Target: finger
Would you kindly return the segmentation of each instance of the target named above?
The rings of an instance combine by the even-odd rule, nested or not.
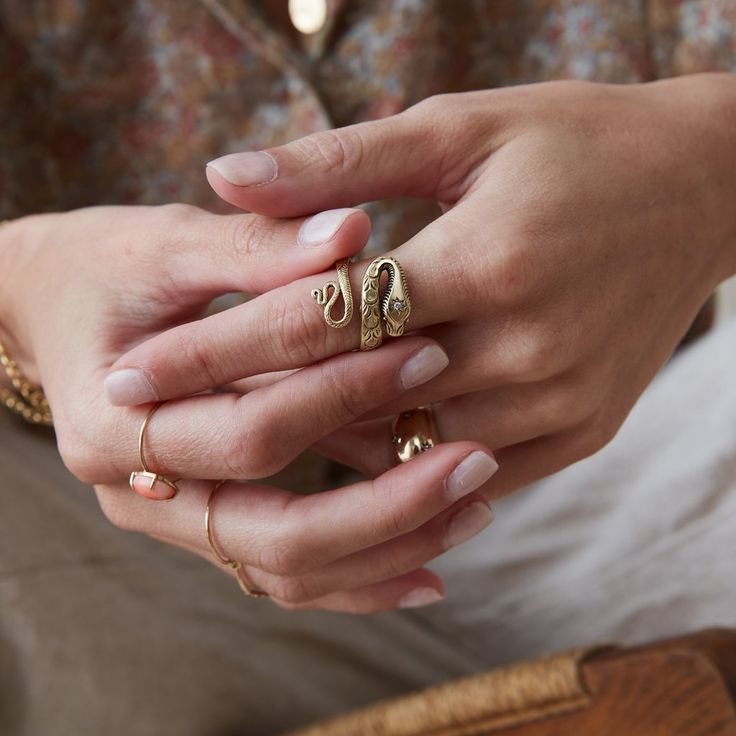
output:
[[[178,287],[218,294],[233,291],[260,293],[303,276],[323,270],[339,259],[352,256],[364,247],[370,233],[370,221],[366,213],[358,209],[334,209],[321,212],[312,217],[282,220],[256,215],[213,215],[197,208],[180,205],[170,205],[177,208],[176,225],[172,226],[170,217],[163,224],[167,229],[160,238],[164,246],[151,255],[156,258],[166,257],[176,277]]]
[[[530,429],[528,438],[504,446],[492,445],[494,455],[503,469],[477,490],[488,500],[496,499],[565,468],[595,453],[611,440],[620,423],[607,418],[602,421],[596,416],[548,433],[533,434],[534,430]],[[370,477],[379,475],[397,462],[395,451],[389,440],[391,421],[383,418],[355,424],[318,442],[316,447],[321,453]],[[457,431],[450,436],[446,436],[447,429],[438,421],[438,433],[441,447],[444,441],[481,441],[493,432],[480,429],[469,416],[465,418],[464,428],[458,424]],[[483,422],[493,423],[486,417]]]
[[[438,575],[428,569],[419,569],[398,577],[378,583],[349,590],[339,591],[307,602],[297,603],[275,599],[278,605],[289,610],[327,610],[345,613],[366,614],[399,609],[416,608],[438,602],[444,598],[445,590],[442,580]]]
[[[300,496],[264,484],[228,482],[221,487],[211,508],[211,528],[223,556],[278,576],[296,576],[318,569],[342,557],[413,531],[484,483],[497,467],[495,461],[481,446],[471,443],[446,444],[408,464],[392,469],[379,478],[327,492]],[[100,501],[108,517],[120,526],[151,534],[163,534],[204,548],[203,514],[208,494],[206,483],[184,482],[185,487],[171,503],[153,503],[129,491],[115,494],[100,495]]]
[[[299,280],[264,294],[247,303],[201,320],[174,328],[154,337],[120,357],[113,366],[109,382],[128,381],[136,385],[145,385],[149,393],[113,391],[110,397],[117,405],[142,403],[141,398],[159,401],[182,396],[230,383],[249,376],[301,367],[335,354],[356,348],[360,343],[361,314],[358,302],[351,323],[343,329],[334,329],[325,322],[323,307],[315,303],[311,292],[336,276],[334,271]],[[446,293],[453,285],[466,282],[462,261],[444,256],[451,238],[448,229],[457,234],[457,228],[450,223],[439,225],[437,221],[411,241],[392,253],[401,263],[407,276],[412,305],[409,329],[415,330],[467,314],[468,300],[447,299]],[[361,294],[361,284],[368,261],[351,267],[352,294]]]
[[[404,196],[427,197],[442,201],[458,199],[470,184],[473,170],[489,153],[492,147],[487,103],[482,117],[460,112],[456,98],[447,97],[442,101],[426,101],[398,115],[328,131],[321,131],[267,151],[230,154],[208,163],[206,173],[210,184],[223,199],[241,208],[277,217],[289,217],[306,214],[328,207],[347,206],[373,200]],[[468,130],[477,125],[483,125],[483,136],[473,136]]]
[[[406,338],[369,353],[346,353],[306,368],[284,379],[241,396],[237,394],[202,395],[164,404],[157,409],[146,428],[143,445],[148,467],[154,472],[171,477],[218,478],[262,478],[277,472],[321,437],[354,420],[376,405],[439,373],[447,366],[447,356],[441,348],[426,338]],[[122,413],[118,421],[121,425],[101,439],[108,443],[94,454],[110,459],[109,478],[81,478],[90,482],[99,482],[125,476],[139,466],[138,433],[148,410],[143,408]],[[148,495],[151,485],[141,477],[134,487]]]
[[[394,401],[369,413],[366,418],[320,440],[315,447],[320,452],[371,477],[380,474],[397,462],[395,447],[390,442],[393,420],[400,412],[431,404],[439,441],[470,440],[480,442],[494,450],[574,428],[593,415],[602,401],[600,383],[580,375],[578,371],[569,371],[552,379],[536,383],[508,384],[487,390],[465,394],[434,403],[435,391],[423,392],[419,389],[407,392]],[[438,381],[433,381],[433,389],[441,390]],[[383,416],[370,419],[375,413]],[[590,372],[599,379],[600,373]]]
[[[463,543],[478,534],[493,521],[493,514],[487,502],[478,493],[472,493],[415,530],[378,545],[357,552],[337,560],[320,569],[300,576],[290,577],[275,576],[255,568],[248,568],[247,575],[259,589],[267,590],[278,598],[291,604],[300,605],[333,593],[370,585],[402,576],[426,564],[450,549]]]
[[[288,610],[327,610],[346,613],[367,613],[425,606],[443,600],[445,593],[444,584],[437,574],[425,568],[420,568],[387,580],[362,586],[349,585],[342,589],[315,599],[298,601],[282,599],[270,594],[271,601],[277,605]],[[151,534],[150,536],[164,543],[179,547],[210,561],[231,577],[236,578],[233,570],[217,561],[210,551],[162,534]],[[261,583],[256,584],[251,573],[247,572],[248,578],[258,590],[267,590]],[[233,584],[238,584],[234,578]]]

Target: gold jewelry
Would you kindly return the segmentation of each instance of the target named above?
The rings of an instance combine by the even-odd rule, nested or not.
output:
[[[338,281],[329,281],[320,289],[313,289],[311,293],[318,305],[324,305],[324,318],[328,325],[334,328],[343,328],[351,321],[353,313],[353,300],[349,276],[350,259],[344,259],[335,264],[338,275]],[[341,293],[344,301],[344,314],[340,320],[334,320],[331,315],[331,310]],[[332,289],[332,295],[328,294]]]
[[[382,324],[386,329],[388,336],[397,337],[403,334],[411,312],[411,305],[406,278],[403,269],[396,259],[386,256],[382,256],[373,260],[369,265],[364,276],[361,289],[361,334],[360,351],[376,349],[383,341]],[[335,328],[345,327],[352,319],[353,301],[348,272],[350,261],[346,259],[336,263],[338,274],[338,282],[329,281],[320,289],[311,290],[312,295],[319,305],[325,305],[324,318],[328,325]],[[345,315],[339,320],[334,320],[331,315],[331,310],[340,294],[342,294],[345,305]],[[379,305],[380,287],[380,277],[385,270],[388,274],[388,280]]]
[[[268,593],[254,588],[245,576],[245,572],[241,563],[235,560],[226,558],[219,550],[214,538],[212,526],[212,513],[214,498],[217,492],[227,481],[221,480],[215,486],[211,492],[207,502],[205,513],[205,524],[208,542],[214,557],[222,564],[231,568],[235,573],[240,588],[248,597],[259,598],[269,597]]]
[[[168,501],[173,499],[179,492],[177,481],[173,481],[165,476],[152,472],[149,468],[146,461],[144,449],[146,432],[151,419],[156,411],[163,405],[158,403],[151,408],[143,422],[139,433],[138,446],[140,461],[143,469],[140,471],[133,471],[129,477],[129,485],[135,493],[134,482],[135,478],[146,478],[150,481],[149,489],[153,490],[156,484],[160,482],[166,485],[173,490],[173,495],[164,499],[150,499],[153,500],[163,500]]]
[[[397,456],[400,462],[407,462],[416,456],[434,447],[439,441],[434,415],[432,408],[427,406],[404,412],[395,418],[392,425],[392,443],[396,449]]]
[[[31,384],[0,342],[0,363],[14,390],[0,387],[0,399],[4,406],[20,416],[29,423],[50,427],[53,426],[53,419],[48,401],[41,387]]]

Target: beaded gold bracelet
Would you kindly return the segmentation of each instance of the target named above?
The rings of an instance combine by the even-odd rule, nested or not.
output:
[[[11,383],[13,390],[0,386],[0,402],[7,408],[19,415],[29,423],[44,426],[53,426],[53,420],[51,412],[46,396],[41,388],[30,383],[14,361],[7,352],[4,346],[0,342],[0,364]],[[8,222],[4,220],[0,222],[0,228]]]
[[[48,427],[53,426],[53,419],[48,401],[42,389],[30,383],[14,361],[8,354],[1,342],[0,344],[0,364],[8,377],[14,390],[0,387],[0,400],[4,406],[19,415],[29,423]]]

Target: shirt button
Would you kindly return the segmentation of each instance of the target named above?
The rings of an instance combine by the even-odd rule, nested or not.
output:
[[[297,30],[304,34],[312,34],[317,32],[324,26],[327,15],[327,0],[289,0],[288,7],[290,19]]]

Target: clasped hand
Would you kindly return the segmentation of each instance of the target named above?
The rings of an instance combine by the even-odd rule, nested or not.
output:
[[[244,562],[250,579],[285,607],[367,612],[429,602],[442,596],[442,580],[423,565],[486,526],[492,517],[487,502],[594,453],[612,438],[642,391],[673,351],[712,289],[734,271],[734,222],[725,112],[732,109],[733,79],[717,75],[622,87],[567,82],[431,98],[391,118],[315,134],[269,151],[232,154],[210,163],[206,176],[221,198],[253,214],[217,216],[184,206],[103,208],[23,219],[6,228],[3,252],[17,265],[42,269],[43,278],[11,294],[7,332],[27,370],[43,383],[52,404],[62,456],[75,475],[96,486],[101,506],[113,523],[176,543],[211,559],[201,516],[214,479],[232,478],[218,498],[216,532],[226,556]],[[368,353],[353,352],[359,341],[358,321],[339,331],[326,324],[310,293],[332,275],[333,262],[359,252],[369,236],[369,219],[354,204],[397,196],[427,197],[439,203],[443,214],[391,254],[404,265],[413,300],[409,334]],[[311,446],[373,479],[311,496],[298,496],[260,482]],[[131,492],[124,479],[136,465],[136,433],[152,402],[164,402],[149,430],[149,463],[159,472],[186,479],[174,503],[159,504]],[[442,445],[398,467],[390,438],[390,422],[397,412],[433,403]],[[259,294],[247,303],[204,318],[203,310],[214,297],[234,290]],[[358,293],[365,262],[352,267],[353,292]]]

